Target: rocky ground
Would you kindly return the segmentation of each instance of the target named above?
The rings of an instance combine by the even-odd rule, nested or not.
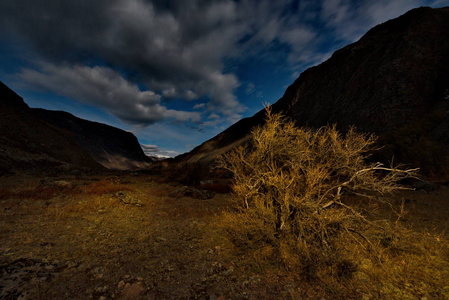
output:
[[[27,176],[2,176],[0,180],[0,299],[294,299],[337,299],[343,296],[353,299],[377,299],[389,295],[384,286],[374,289],[371,284],[360,285],[358,280],[369,280],[369,274],[354,280],[335,284],[306,282],[293,270],[273,266],[259,258],[238,251],[227,238],[226,232],[220,225],[221,212],[230,206],[230,195],[205,193],[173,184],[162,182],[158,176],[138,173],[108,174],[92,176],[65,176],[57,178],[39,178]],[[410,212],[405,221],[443,242],[448,238],[440,232],[449,225],[449,188],[442,184],[439,189],[432,191],[423,189],[396,196],[405,200]],[[449,299],[449,286],[423,282],[421,287],[414,281],[404,279],[402,288],[411,290],[409,299],[436,299],[442,295]],[[433,274],[449,278],[448,270],[449,250],[446,257],[441,257]],[[399,290],[395,280],[394,289]],[[402,295],[398,291],[397,300]]]

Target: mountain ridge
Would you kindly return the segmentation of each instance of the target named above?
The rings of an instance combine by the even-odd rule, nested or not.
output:
[[[436,9],[421,7],[410,11],[399,17],[375,26],[357,41],[338,50],[326,61],[305,71],[287,89],[282,97],[271,106],[274,113],[281,112],[295,121],[298,126],[317,128],[330,124],[336,124],[338,129],[343,132],[354,125],[359,131],[376,134],[384,148],[376,157],[385,162],[391,161],[392,157],[397,161],[420,167],[426,175],[449,174],[449,157],[443,153],[447,146],[444,141],[449,140],[448,112],[449,108],[449,68],[449,7]],[[262,109],[252,117],[243,119],[191,151],[175,158],[174,162],[201,163],[211,163],[219,155],[231,149],[235,146],[247,142],[251,129],[264,123],[264,113]],[[440,134],[438,138],[432,133],[438,126]],[[397,135],[392,134],[399,130]]]
[[[109,169],[118,170],[131,170],[147,168],[152,160],[145,155],[136,138],[133,134],[108,125],[81,119],[66,112],[51,111],[40,109],[30,108],[19,95],[0,81],[0,173],[21,172],[43,172],[102,171]]]
[[[131,133],[106,124],[82,119],[64,111],[54,111],[37,108],[32,108],[32,113],[39,118],[55,126],[69,131],[80,146],[99,163],[109,169],[125,170],[130,169],[139,169],[148,167],[148,163],[154,161],[145,155],[138,142],[137,138]]]

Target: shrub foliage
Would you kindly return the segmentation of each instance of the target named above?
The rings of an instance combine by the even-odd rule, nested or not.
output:
[[[237,212],[227,216],[236,223],[227,229],[235,243],[242,245],[261,246],[261,244],[284,245],[286,241],[303,255],[309,258],[322,249],[335,249],[337,240],[344,234],[356,235],[365,239],[361,229],[367,224],[374,225],[360,211],[345,201],[348,195],[355,195],[364,199],[382,199],[377,196],[403,188],[396,182],[405,177],[414,176],[416,170],[408,170],[392,167],[387,168],[380,164],[367,162],[368,153],[373,150],[376,140],[372,135],[361,134],[351,129],[344,135],[340,134],[333,125],[314,130],[295,127],[294,123],[279,114],[274,114],[267,108],[265,125],[252,130],[252,143],[245,147],[240,147],[220,158],[219,165],[234,174],[233,192]]]

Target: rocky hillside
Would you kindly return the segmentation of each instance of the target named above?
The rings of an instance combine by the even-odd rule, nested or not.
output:
[[[117,169],[121,170],[145,168],[152,160],[145,155],[137,139],[132,133],[107,125],[78,118],[69,113],[61,111],[51,111],[43,109],[32,109],[32,113],[37,117],[59,128],[66,130],[89,155],[102,165],[109,169]]]
[[[0,82],[0,173],[25,171],[48,172],[52,171],[87,170],[100,170],[104,168],[76,143],[74,139],[59,128],[50,125],[44,121],[34,116],[28,106],[24,103],[23,99],[7,87],[7,86]]]
[[[131,133],[102,124],[82,120],[64,112],[54,112],[37,109],[30,109],[19,95],[0,82],[0,173],[28,171],[35,172],[64,172],[72,170],[95,171],[107,169],[134,169],[148,166],[150,159],[145,156],[136,139]]]
[[[422,168],[425,175],[436,176],[449,175],[449,153],[446,149],[449,143],[449,7],[437,9],[423,7],[412,10],[400,17],[376,26],[363,36],[360,40],[337,51],[326,62],[304,71],[273,106],[274,112],[282,112],[295,120],[298,126],[319,127],[329,124],[337,124],[338,128],[344,132],[348,127],[354,125],[360,131],[374,133],[380,137],[380,141],[385,147],[376,155],[378,159],[389,161],[393,157],[396,162],[408,163]],[[212,139],[199,146],[190,152],[177,158],[178,161],[210,163],[219,154],[246,140],[251,128],[263,123],[264,117],[262,111],[250,118],[243,119]]]

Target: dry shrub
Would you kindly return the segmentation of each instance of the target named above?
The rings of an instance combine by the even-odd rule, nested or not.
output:
[[[132,189],[128,186],[122,184],[116,180],[100,180],[100,181],[92,183],[84,187],[84,192],[88,194],[93,194],[100,195],[112,193],[120,191],[131,191]]]
[[[347,195],[356,195],[364,199],[379,200],[377,196],[403,188],[397,184],[398,180],[415,175],[415,170],[405,170],[393,167],[388,168],[378,163],[367,163],[366,159],[376,140],[373,136],[358,133],[352,128],[343,137],[333,125],[316,130],[298,128],[280,114],[272,114],[269,107],[266,111],[266,124],[252,131],[252,142],[250,146],[238,148],[220,159],[219,165],[235,174],[233,188],[236,211],[227,213],[225,222],[232,241],[238,246],[246,248],[255,248],[271,245],[275,248],[278,256],[287,266],[294,265],[301,266],[306,276],[311,278],[322,273],[339,276],[348,276],[354,269],[354,265],[345,254],[349,245],[359,245],[365,250],[375,251],[375,243],[366,236],[365,231],[369,228],[379,228],[373,236],[388,236],[392,231],[367,219],[360,210],[345,201]]]

